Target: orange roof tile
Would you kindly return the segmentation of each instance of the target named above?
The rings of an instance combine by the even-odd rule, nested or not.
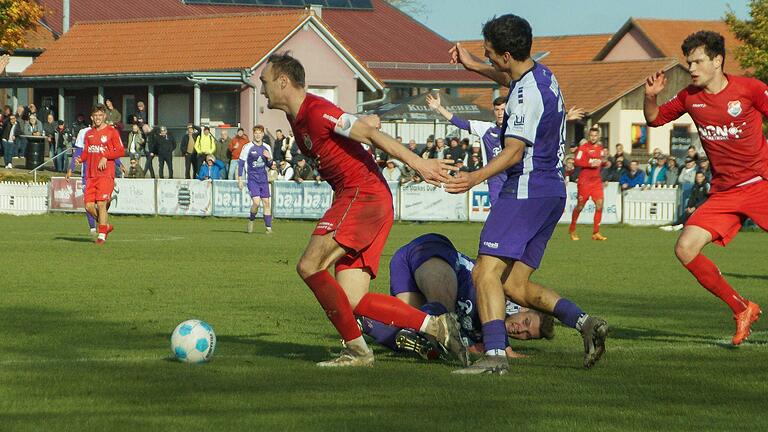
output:
[[[24,49],[30,49],[43,50],[49,47],[55,40],[52,31],[43,26],[38,24],[33,30],[26,32],[25,39]]]
[[[278,44],[308,16],[307,11],[294,11],[203,17],[167,18],[152,20],[111,21],[79,23],[46,50],[22,75],[27,76],[66,75],[80,74],[84,75],[177,72],[220,70],[235,70],[251,67]],[[133,51],[127,52],[125,47],[138,40],[142,42]]]
[[[534,37],[531,50],[532,54],[543,52],[550,52],[541,62],[545,64],[584,62],[592,61],[604,46],[608,43],[611,38],[612,34],[596,34],[592,35],[574,35]],[[459,41],[473,54],[481,58],[484,56],[483,40],[469,40],[467,41]]]
[[[665,58],[661,59],[628,61],[551,64],[547,65],[556,76],[568,108],[575,106],[582,108],[591,113],[604,107],[642,85],[646,77],[659,70],[667,70],[679,64],[675,59]]]

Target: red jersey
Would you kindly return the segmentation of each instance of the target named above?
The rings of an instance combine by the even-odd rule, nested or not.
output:
[[[115,174],[115,159],[124,156],[125,150],[118,132],[113,126],[107,126],[99,130],[93,128],[85,134],[83,151],[80,157],[82,162],[87,164],[87,178],[106,177],[114,178]],[[107,167],[103,170],[98,170],[98,164],[102,157],[107,157]]]
[[[343,135],[344,131],[352,127],[343,123],[349,119],[344,119],[345,113],[340,108],[323,98],[307,93],[305,98],[295,118],[287,117],[302,155],[313,158],[318,164],[318,171],[337,193],[346,188],[363,187],[370,189],[382,187],[389,191],[387,184],[370,153],[366,151],[360,143]]]
[[[602,144],[592,144],[590,141],[579,146],[574,159],[574,164],[581,168],[578,178],[578,183],[601,183],[602,179],[601,174],[602,161],[604,154],[604,150]],[[601,164],[595,167],[590,163],[594,160],[599,160]]]
[[[762,131],[762,115],[768,115],[768,85],[756,79],[738,76],[727,75],[728,85],[718,94],[711,94],[696,86],[689,86],[681,91],[672,99],[661,106],[657,117],[649,126],[659,126],[674,120],[685,113],[689,113],[697,127],[702,144],[711,164],[712,177],[711,192],[718,192],[726,190],[760,176],[768,181],[768,145]]]

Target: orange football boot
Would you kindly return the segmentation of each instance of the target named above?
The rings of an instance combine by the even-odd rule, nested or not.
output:
[[[758,320],[762,312],[758,304],[748,302],[747,308],[739,314],[734,315],[734,319],[736,322],[736,332],[732,339],[732,345],[739,345],[751,334],[751,325]]]

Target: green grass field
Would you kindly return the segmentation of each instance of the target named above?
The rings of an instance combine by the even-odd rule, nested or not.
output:
[[[0,431],[222,431],[299,430],[326,431],[557,430],[767,430],[768,319],[757,322],[752,338],[738,349],[728,346],[734,325],[728,309],[702,288],[674,259],[672,248],[676,235],[649,228],[605,228],[609,242],[567,241],[565,227],[558,228],[535,279],[579,303],[586,311],[604,317],[613,327],[604,358],[593,370],[581,369],[582,343],[578,333],[559,326],[555,340],[514,343],[513,347],[530,357],[514,361],[510,375],[469,377],[449,374],[456,365],[423,362],[377,349],[376,367],[353,370],[322,370],[313,365],[339,350],[338,336],[293,268],[314,224],[276,220],[274,235],[244,234],[246,221],[230,219],[114,217],[115,232],[102,248],[91,243],[83,215],[48,215],[36,217],[0,217],[3,274],[0,284]],[[706,251],[739,291],[768,307],[768,234],[744,231],[727,249],[711,247]],[[213,324],[219,341],[213,363],[189,366],[169,359],[169,334],[179,322],[189,318],[201,318]],[[481,224],[397,224],[390,236],[374,291],[388,291],[388,260],[396,248],[420,234],[434,231],[448,235],[460,249],[474,256]]]

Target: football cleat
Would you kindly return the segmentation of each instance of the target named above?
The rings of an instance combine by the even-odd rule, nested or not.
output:
[[[495,374],[502,375],[509,372],[509,363],[506,355],[484,355],[482,358],[465,368],[453,371],[454,374],[474,375],[487,374]]]
[[[607,237],[606,237],[599,232],[595,233],[591,236],[592,240],[600,241],[604,241],[607,240]]]
[[[576,241],[580,240],[580,237],[575,233],[577,232],[569,232],[569,237],[570,235],[571,240]]]
[[[371,366],[375,363],[375,358],[372,350],[368,349],[365,353],[357,353],[346,347],[336,358],[326,361],[320,362],[316,364],[319,367],[362,367]]]
[[[396,347],[402,351],[415,353],[425,360],[436,360],[447,354],[440,346],[429,339],[410,329],[402,329],[396,334],[395,341]]]
[[[739,345],[751,335],[751,325],[758,320],[762,312],[760,308],[756,303],[748,302],[747,308],[739,314],[734,315],[734,319],[736,322],[736,331],[732,339],[732,345]]]
[[[608,335],[609,328],[606,322],[600,318],[588,316],[582,325],[580,331],[582,335],[584,344],[584,368],[591,368],[601,358],[605,351],[605,341]]]
[[[438,316],[432,316],[425,332],[429,338],[434,338],[435,342],[442,348],[449,352],[465,366],[469,365],[469,358],[468,349],[463,339],[460,334],[460,327],[454,313],[448,313]]]
[[[271,227],[267,227],[266,230],[266,232],[264,233],[268,234],[272,234],[272,229]]]

